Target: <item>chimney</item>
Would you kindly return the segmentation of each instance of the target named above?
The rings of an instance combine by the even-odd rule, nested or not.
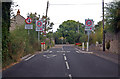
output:
[[[20,15],[20,12],[18,8],[17,15]]]

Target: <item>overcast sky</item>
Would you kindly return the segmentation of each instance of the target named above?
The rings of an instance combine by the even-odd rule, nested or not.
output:
[[[55,32],[61,23],[68,20],[73,20],[78,21],[85,24],[85,19],[88,19],[89,18],[94,20],[95,24],[97,24],[97,22],[102,20],[102,0],[49,0],[48,16],[49,18],[50,16],[50,21],[54,23],[53,30]],[[32,12],[33,13],[37,12],[36,13],[41,15],[41,16],[46,14],[46,10],[47,2],[48,0],[13,0],[14,3],[20,5],[15,9],[20,9],[20,13],[23,17],[27,18],[27,14]],[[113,1],[114,0],[104,0],[105,4],[106,3]],[[17,11],[18,10],[15,10],[15,15]],[[70,4],[68,5],[65,4]]]

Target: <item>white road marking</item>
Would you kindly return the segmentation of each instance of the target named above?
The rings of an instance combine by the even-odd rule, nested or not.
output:
[[[66,55],[64,54],[63,54],[64,56]]]
[[[59,52],[66,52],[64,51],[56,51]]]
[[[76,48],[74,48],[77,50],[80,50]]]
[[[89,52],[80,50],[76,48],[74,49],[79,50],[75,52],[79,53],[81,53],[79,52],[84,53],[93,54],[93,52]]]
[[[69,52],[71,51],[67,51],[65,52]]]
[[[43,55],[45,57],[48,55]]]
[[[70,79],[72,79],[72,77],[70,73],[69,75],[68,75]]]
[[[79,51],[75,51],[78,53],[79,53]]]
[[[64,58],[65,62],[67,59],[65,55]]]
[[[24,60],[26,61],[30,59],[36,55],[33,55],[31,56]]]
[[[51,58],[47,56],[46,58]]]
[[[62,50],[63,52],[63,48],[62,46]]]
[[[49,51],[49,53],[52,53],[52,51]]]
[[[67,61],[65,62],[66,64],[67,69],[69,69],[69,66]]]

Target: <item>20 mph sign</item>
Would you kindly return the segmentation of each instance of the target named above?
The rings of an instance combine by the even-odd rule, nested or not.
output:
[[[43,31],[43,21],[41,20],[36,20],[36,31]]]
[[[94,22],[93,19],[85,19],[85,30],[88,31],[92,31],[93,29]]]

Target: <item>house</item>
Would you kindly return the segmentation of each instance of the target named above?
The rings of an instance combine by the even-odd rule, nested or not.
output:
[[[20,15],[20,10],[18,8],[17,15],[11,19],[11,24],[10,31],[14,30],[18,25],[18,27],[24,24],[25,22],[25,18],[24,17]]]

